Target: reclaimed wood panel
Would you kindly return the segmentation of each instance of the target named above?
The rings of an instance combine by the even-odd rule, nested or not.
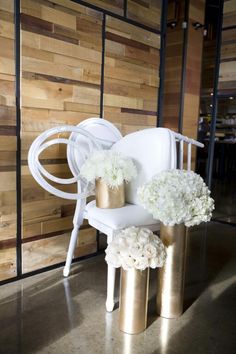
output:
[[[48,266],[65,260],[71,230],[75,205],[73,201],[56,198],[41,188],[34,180],[29,171],[27,164],[27,157],[29,148],[33,140],[43,131],[56,125],[65,124],[75,125],[87,118],[93,116],[99,116],[100,106],[100,94],[102,43],[101,35],[102,31],[102,14],[67,0],[62,1],[58,0],[49,1],[41,0],[21,0],[21,32],[22,40],[21,44],[22,56],[21,84],[22,132],[22,212],[23,222],[22,229],[23,273]],[[56,145],[50,148],[42,155],[42,162],[47,170],[59,177],[66,177],[70,176],[67,164],[65,146]],[[80,232],[83,242],[78,244],[75,256],[86,255],[96,251],[95,229],[89,228]],[[61,186],[60,190],[76,191],[76,186]]]
[[[105,57],[104,82],[104,118],[116,124],[123,134],[126,134],[136,130],[151,126],[156,126],[157,114],[157,99],[159,83],[159,58],[160,36],[108,16],[106,23]]]
[[[160,0],[127,0],[127,17],[138,22],[153,28],[155,29],[159,29],[160,31],[161,15],[161,9],[162,1]]]
[[[0,90],[0,280],[4,280],[16,276],[16,224],[17,220],[16,211],[16,152],[17,148],[16,141],[16,120],[15,97],[15,86],[14,37],[14,1],[0,0]]]
[[[223,28],[229,27],[231,26],[235,26],[236,24],[236,4],[235,0],[226,0],[228,1],[224,1],[223,18]]]
[[[222,33],[221,54],[221,59],[219,77],[219,83],[218,87],[219,93],[228,94],[236,94],[236,28],[229,26],[236,26],[236,5],[235,1],[224,1],[223,18],[223,29]]]
[[[46,237],[42,239],[36,239],[29,242],[23,243],[22,247],[23,265],[23,272],[26,273],[31,271],[40,269],[51,265],[57,263],[64,262],[66,257],[66,252],[68,245],[69,233],[63,233],[59,235],[55,235],[51,237]],[[81,257],[90,254],[97,252],[96,229],[89,228],[88,230],[86,229],[80,231],[78,245],[75,251],[75,258]]]
[[[116,14],[123,15],[124,13],[124,0],[86,0],[87,3],[94,5],[104,10],[107,10],[111,12]]]

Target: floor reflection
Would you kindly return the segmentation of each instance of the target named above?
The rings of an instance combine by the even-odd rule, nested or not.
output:
[[[169,340],[169,329],[171,320],[170,319],[162,318],[160,320],[160,354],[165,354],[167,353],[167,349]]]
[[[7,354],[114,354],[209,354],[234,353],[236,345],[235,300],[236,294],[235,277],[236,259],[235,236],[235,227],[214,223],[210,223],[206,228],[203,224],[190,230],[187,257],[187,264],[185,298],[185,311],[180,318],[172,320],[161,318],[156,315],[156,272],[152,271],[150,275],[150,293],[148,326],[145,332],[135,335],[130,335],[119,331],[119,313],[117,309],[111,313],[106,313],[105,309],[106,289],[106,266],[103,255],[83,262],[78,265],[73,265],[72,275],[67,278],[63,278],[61,269],[46,273],[11,284],[4,285],[0,289],[0,354]]]

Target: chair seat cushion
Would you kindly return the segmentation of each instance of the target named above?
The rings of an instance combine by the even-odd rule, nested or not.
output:
[[[93,220],[97,222],[97,223],[101,223],[114,230],[126,228],[132,226],[146,226],[155,225],[159,222],[157,220],[153,219],[152,215],[149,213],[142,207],[138,205],[130,204],[126,204],[123,208],[109,209],[104,209],[96,207],[95,202],[96,201],[92,201],[86,205],[85,212],[85,216],[89,221],[90,224],[93,225]]]

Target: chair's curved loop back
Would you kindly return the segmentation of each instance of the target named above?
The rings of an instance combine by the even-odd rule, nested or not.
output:
[[[113,144],[122,138],[122,136],[120,132],[113,124],[108,121],[104,119],[98,118],[90,118],[83,121],[76,126],[86,131],[93,135],[97,142],[101,144],[102,149],[110,149]],[[67,158],[70,169],[73,175],[76,176],[78,175],[80,168],[83,162],[81,159],[81,155],[77,153],[75,146],[79,143],[81,150],[86,149],[86,141],[83,141],[77,134],[73,133],[69,137],[70,142],[76,143],[74,145],[70,144],[67,148]]]
[[[47,191],[59,197],[67,199],[78,200],[92,194],[93,186],[84,179],[80,174],[80,168],[88,156],[93,151],[111,147],[114,142],[121,138],[121,135],[118,130],[111,123],[99,118],[91,118],[84,121],[77,126],[72,126],[68,125],[60,126],[49,129],[38,136],[32,144],[29,150],[28,159],[29,168],[36,181]],[[54,176],[46,170],[40,162],[39,155],[49,147],[57,144],[67,144],[67,152],[68,164],[74,177],[65,179]],[[68,193],[56,188],[49,183],[48,180],[60,184],[66,185],[78,182],[77,193]],[[59,137],[65,133],[71,133],[69,138]],[[57,139],[55,135],[59,136]],[[52,136],[53,138],[49,140]]]

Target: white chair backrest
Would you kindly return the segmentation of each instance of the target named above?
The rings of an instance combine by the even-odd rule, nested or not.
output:
[[[156,174],[164,170],[176,168],[176,148],[175,137],[169,129],[165,128],[151,128],[129,134],[124,137],[112,146],[112,149],[119,151],[127,156],[131,157],[137,166],[138,172],[137,177],[126,186],[126,200],[128,203],[137,204],[137,188],[150,180]]]
[[[103,149],[110,149],[113,144],[122,138],[122,136],[120,132],[113,124],[108,121],[104,119],[98,118],[90,118],[81,122],[76,126],[92,134],[95,139],[100,143]],[[77,149],[71,145],[67,145],[67,158],[70,169],[73,175],[76,176],[78,175],[81,167],[84,162],[84,157],[88,151],[88,147],[87,138],[80,136],[76,133],[72,133],[68,139],[73,142],[79,146],[79,154]]]

